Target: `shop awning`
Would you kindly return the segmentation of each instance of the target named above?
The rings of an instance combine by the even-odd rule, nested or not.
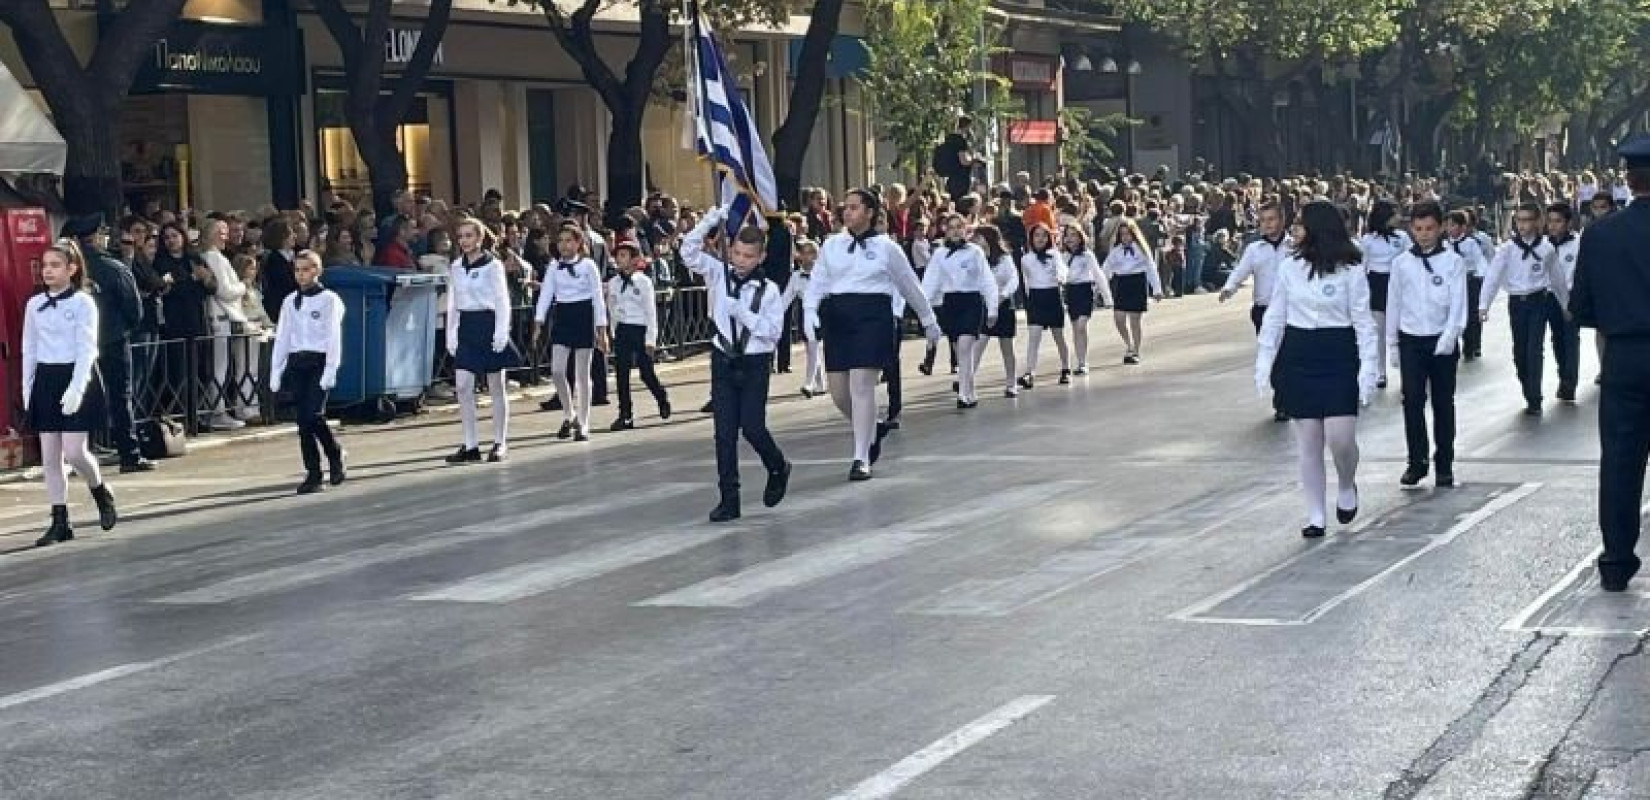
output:
[[[46,173],[62,175],[66,160],[66,144],[61,136],[5,65],[0,63],[0,173]]]

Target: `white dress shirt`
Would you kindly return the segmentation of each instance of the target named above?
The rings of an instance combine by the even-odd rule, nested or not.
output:
[[[449,270],[446,335],[449,351],[455,350],[458,343],[460,311],[494,311],[493,344],[498,345],[509,341],[511,314],[511,303],[503,264],[490,254],[482,253],[473,265],[467,266],[462,256],[451,263]]]
[[[1378,375],[1377,331],[1369,305],[1370,294],[1366,273],[1360,265],[1349,265],[1336,272],[1320,277],[1314,276],[1310,265],[1296,256],[1290,256],[1278,265],[1275,288],[1267,306],[1258,340],[1255,375],[1257,387],[1269,386],[1271,372],[1287,327],[1306,329],[1353,328],[1356,337],[1360,361],[1359,382],[1361,395],[1365,396],[1374,388]]]
[[[927,239],[919,236],[912,241],[911,248],[911,262],[914,269],[926,269],[931,260],[934,247],[932,243]]]
[[[616,275],[608,281],[607,288],[608,304],[613,325],[616,331],[618,325],[645,326],[645,344],[649,347],[655,346],[658,328],[656,299],[652,280],[645,274],[637,270],[631,274],[628,286],[623,275]]]
[[[1549,283],[1551,291],[1557,296],[1562,308],[1568,308],[1570,294],[1573,284],[1577,257],[1579,253],[1580,234],[1568,233],[1566,239],[1556,240],[1549,238],[1549,242],[1554,246],[1555,252],[1549,263]]]
[[[23,408],[28,409],[37,368],[39,364],[74,365],[68,392],[85,395],[98,354],[98,309],[90,294],[76,290],[71,293],[56,295],[56,303],[49,292],[33,295],[26,304],[22,346],[23,368]]]
[[[1470,234],[1459,239],[1451,239],[1446,236],[1443,243],[1445,247],[1458,255],[1462,260],[1468,275],[1482,275],[1488,262],[1488,254],[1492,252],[1494,248],[1486,249],[1484,244],[1480,241],[1477,235]]]
[[[1121,243],[1111,248],[1102,267],[1107,276],[1116,277],[1140,274],[1146,274],[1151,296],[1162,296],[1163,291],[1155,263],[1146,247]]]
[[[1233,293],[1253,274],[1255,282],[1253,301],[1255,305],[1267,305],[1273,293],[1279,264],[1293,253],[1294,245],[1288,235],[1274,242],[1261,238],[1247,245],[1222,289],[1222,293]]]
[[[935,324],[935,316],[912,267],[899,245],[886,235],[875,234],[859,239],[845,231],[826,238],[804,298],[804,316],[815,319],[820,305],[827,296],[852,294],[888,294],[896,318],[902,316],[906,302],[914,307],[922,325],[927,328]]]
[[[996,318],[1000,301],[996,279],[987,263],[985,252],[978,246],[971,243],[965,243],[954,250],[948,245],[942,245],[934,251],[923,279],[924,293],[931,305],[939,305],[947,293],[976,293],[982,297],[987,317],[992,320]]]
[[[1367,233],[1360,237],[1358,244],[1364,256],[1364,266],[1367,273],[1384,274],[1392,272],[1392,263],[1397,256],[1413,247],[1413,243],[1403,231],[1394,231],[1390,237],[1374,233]]]
[[[1467,322],[1467,275],[1464,261],[1451,248],[1440,246],[1424,255],[1414,248],[1398,255],[1392,263],[1385,325],[1387,340],[1395,347],[1400,333],[1415,336],[1439,336],[1436,355],[1447,355],[1453,352]]]
[[[1109,282],[1100,260],[1092,250],[1086,250],[1080,253],[1070,255],[1068,261],[1067,285],[1086,283],[1094,284],[1096,297],[1108,306],[1112,304],[1112,297]]]
[[[1006,254],[999,258],[992,268],[993,275],[998,287],[999,303],[1013,299],[1019,288],[1020,284],[1019,270],[1015,267],[1012,257]]]
[[[582,258],[575,262],[555,261],[547,269],[535,310],[535,319],[542,324],[547,320],[553,305],[557,303],[569,304],[590,301],[593,307],[594,324],[597,330],[608,326],[608,315],[606,305],[602,298],[603,290],[599,269],[590,258]]]
[[[704,223],[720,224],[714,217],[707,217],[683,238],[678,252],[685,267],[703,278],[709,294],[711,317],[718,333],[712,345],[730,355],[736,355],[729,349],[745,331],[749,333],[742,355],[760,355],[774,352],[784,324],[783,290],[764,278],[739,281],[728,264],[703,250],[703,240],[710,227]]]
[[[290,354],[308,352],[325,354],[325,365],[320,385],[324,389],[330,389],[336,385],[336,375],[341,361],[342,325],[345,315],[345,304],[333,291],[323,289],[312,295],[304,296],[302,288],[283,300],[281,315],[277,323],[272,359],[270,388],[274,391],[279,391]],[[303,300],[301,306],[296,302],[301,295]]]
[[[1057,249],[1051,249],[1045,253],[1046,260],[1034,252],[1029,251],[1022,256],[1021,263],[1024,273],[1024,283],[1027,290],[1056,289],[1065,282],[1067,275],[1067,266],[1063,256]]]
[[[1548,273],[1555,250],[1545,237],[1539,238],[1527,252],[1520,244],[1520,240],[1516,237],[1502,244],[1488,267],[1478,309],[1482,311],[1490,308],[1498,292],[1504,287],[1510,296],[1525,296],[1548,291],[1550,287]]]

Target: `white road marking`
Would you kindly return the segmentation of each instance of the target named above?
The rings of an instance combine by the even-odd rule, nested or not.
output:
[[[1593,626],[1559,626],[1539,624],[1533,625],[1536,615],[1541,612],[1554,600],[1567,592],[1578,588],[1582,578],[1595,568],[1597,559],[1603,552],[1603,546],[1596,548],[1569,570],[1562,578],[1547,589],[1503,626],[1502,630],[1510,632],[1534,632],[1586,636],[1642,636],[1650,626],[1650,620],[1636,630],[1606,629]],[[1641,517],[1650,513],[1650,502],[1646,502],[1640,509]],[[1646,598],[1650,595],[1641,591],[1633,593]]]
[[[1307,550],[1226,590],[1170,615],[1170,619],[1185,622],[1258,626],[1296,626],[1310,624],[1342,603],[1362,593],[1380,582],[1388,575],[1441,548],[1495,514],[1537,491],[1543,484],[1533,482],[1522,484],[1492,499],[1483,506],[1462,518],[1443,534],[1429,538],[1425,544],[1357,584],[1330,598],[1300,617],[1284,619],[1264,618],[1202,617],[1225,602],[1259,584],[1277,572],[1287,569],[1303,559],[1315,556],[1319,548]]]
[[[956,730],[880,773],[867,779],[846,792],[834,796],[831,800],[881,800],[892,796],[908,784],[969,748],[1016,723],[1054,700],[1053,695],[1028,695],[1012,701]]]
[[[727,575],[720,576],[640,602],[636,606],[693,607],[747,607],[772,594],[882,562],[963,532],[969,522],[988,516],[1006,513],[1025,505],[1051,499],[1082,484],[1071,482],[1050,482],[1016,488],[975,498],[950,510],[922,517],[910,523],[889,525],[890,531],[853,535]]]
[[[417,539],[392,541],[366,548],[244,575],[153,600],[163,604],[208,604],[225,602],[292,589],[380,565],[419,557],[451,548],[534,530],[558,523],[676,497],[703,488],[695,484],[660,484],[619,495],[520,514]]]
[[[164,667],[182,660],[238,645],[259,638],[258,634],[235,637],[200,648],[150,661],[127,664],[113,667],[0,698],[0,711],[36,701],[65,694],[111,681],[130,675]]]
[[[730,535],[732,531],[704,533],[664,533],[638,540],[608,543],[559,557],[521,565],[478,576],[439,590],[413,595],[410,599],[417,601],[471,603],[507,603],[542,594],[619,570],[676,554]]]

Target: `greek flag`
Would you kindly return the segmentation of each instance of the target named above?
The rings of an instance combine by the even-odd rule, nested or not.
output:
[[[690,90],[695,131],[695,148],[700,157],[710,161],[715,167],[718,198],[729,210],[726,226],[730,236],[748,224],[762,225],[761,214],[777,210],[777,190],[772,168],[755,128],[754,122],[740,95],[737,77],[729,71],[721,49],[699,10],[697,0],[689,3],[692,49],[688,63],[693,80]]]

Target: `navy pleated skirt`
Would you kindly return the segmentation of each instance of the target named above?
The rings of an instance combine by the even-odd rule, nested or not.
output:
[[[1064,309],[1059,288],[1034,288],[1027,291],[1027,324],[1031,325],[1055,329],[1064,328]]]
[[[591,300],[572,302],[557,302],[553,304],[551,315],[550,343],[574,349],[593,349],[595,339],[595,327],[594,306]]]
[[[1000,304],[996,324],[985,331],[985,335],[998,338],[1009,339],[1015,338],[1017,331],[1017,324],[1016,311],[1013,301],[1005,298]]]
[[[1115,310],[1130,313],[1144,313],[1148,310],[1149,282],[1145,273],[1112,276],[1111,285]]]
[[[74,364],[42,364],[37,365],[31,390],[28,414],[29,428],[35,432],[89,432],[91,428],[93,403],[90,398],[84,400],[75,414],[65,415],[62,411],[62,400],[72,381]]]
[[[983,297],[978,292],[957,292],[945,294],[937,317],[943,333],[950,338],[966,335],[978,335],[985,329],[986,311]]]
[[[1360,363],[1355,333],[1351,327],[1308,329],[1290,326],[1286,328],[1272,376],[1278,409],[1292,419],[1318,419],[1357,415],[1359,408],[1358,378]]]
[[[824,339],[825,364],[827,372],[841,372],[853,369],[883,369],[893,362],[894,354],[894,320],[891,298],[885,293],[831,295],[822,302],[819,313]]]
[[[1385,313],[1387,307],[1390,278],[1390,273],[1371,272],[1367,273],[1370,296],[1370,308],[1372,312]]]
[[[1065,296],[1066,310],[1069,317],[1073,322],[1081,318],[1093,316],[1095,302],[1095,286],[1093,282],[1069,283],[1065,289]]]
[[[459,316],[458,345],[454,360],[454,368],[477,374],[487,374],[521,367],[523,363],[521,356],[513,344],[507,345],[502,352],[494,352],[492,345],[495,321],[494,312],[489,310],[461,311]]]

